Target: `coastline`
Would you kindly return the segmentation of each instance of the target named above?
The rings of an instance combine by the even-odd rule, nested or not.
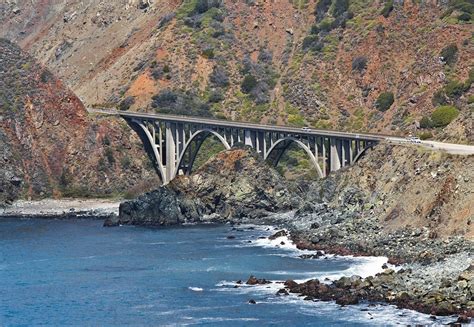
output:
[[[117,215],[119,209],[120,201],[107,199],[44,199],[34,201],[20,200],[16,201],[11,205],[4,208],[0,208],[0,218],[19,218],[26,219],[30,218],[41,219],[89,219],[104,220]]]
[[[283,296],[294,294],[302,301],[330,301],[343,306],[364,303],[385,303],[394,305],[400,309],[408,309],[435,316],[459,315],[457,322],[469,322],[473,316],[472,303],[468,299],[463,307],[453,305],[448,297],[452,288],[459,288],[458,283],[466,289],[472,286],[474,272],[470,263],[472,253],[461,251],[450,256],[441,251],[442,261],[422,262],[413,257],[411,253],[395,260],[384,255],[374,249],[362,248],[355,250],[351,246],[351,237],[341,237],[340,242],[347,242],[347,247],[336,244],[332,245],[315,242],[310,237],[310,229],[300,225],[291,213],[272,215],[263,220],[226,221],[232,224],[235,232],[245,231],[248,224],[274,230],[268,236],[254,240],[249,246],[278,247],[294,253],[303,260],[320,260],[352,257],[362,262],[349,271],[333,276],[314,276],[320,279],[302,279],[297,276],[292,280],[273,282],[280,286],[275,294]],[[0,211],[0,218],[76,219],[86,219],[105,220],[117,213],[119,203],[115,201],[99,199],[82,200],[78,199],[51,200],[22,201],[9,208],[6,213]],[[410,288],[418,289],[418,293],[410,293]],[[221,224],[225,222],[217,219],[214,223]],[[409,233],[416,238],[417,233]],[[446,267],[451,268],[448,275]],[[460,274],[465,277],[459,279]],[[437,288],[434,293],[432,288]]]

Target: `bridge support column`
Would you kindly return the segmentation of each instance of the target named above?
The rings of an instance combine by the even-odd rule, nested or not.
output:
[[[351,141],[349,140],[343,140],[341,141],[342,145],[342,153],[343,151],[342,158],[342,167],[344,167],[350,165],[351,161],[352,154]]]
[[[254,134],[253,132],[249,130],[245,130],[244,134],[245,134],[244,144],[253,148],[255,148],[254,140],[255,138],[253,134]]]
[[[339,170],[341,167],[341,154],[342,150],[341,141],[337,139],[331,137],[330,142],[330,171],[333,172]]]
[[[174,174],[176,167],[176,141],[175,139],[176,129],[173,123],[167,123],[166,126],[166,163],[165,174],[163,174],[167,177],[163,179],[163,184],[167,184],[174,178]]]

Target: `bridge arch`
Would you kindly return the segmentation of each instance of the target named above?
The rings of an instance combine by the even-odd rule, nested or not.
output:
[[[317,159],[308,146],[301,141],[295,138],[291,137],[287,137],[280,139],[273,144],[264,156],[265,161],[269,161],[270,156],[277,151],[281,151],[277,155],[276,160],[273,161],[273,165],[276,167],[281,159],[282,156],[287,150],[291,144],[296,144],[300,148],[304,150],[309,157],[313,165],[316,169],[320,178],[323,178],[325,175],[320,167]]]
[[[179,157],[174,174],[174,177],[178,175],[180,170],[183,169],[185,172],[185,174],[190,174],[196,158],[203,143],[211,136],[215,136],[225,148],[225,149],[230,151],[231,147],[225,138],[217,132],[213,130],[209,129],[203,129],[195,132],[186,143],[182,152]],[[189,162],[185,166],[186,155],[190,155]],[[193,144],[195,144],[195,148],[192,149]],[[189,153],[190,150],[194,152]]]
[[[161,179],[163,182],[166,178],[165,168],[163,162],[155,142],[154,132],[150,132],[149,128],[146,126],[144,122],[133,119],[131,120],[126,120],[129,125],[132,129],[136,129],[137,132],[142,139],[143,142],[147,141],[148,146],[152,149],[152,155],[154,158],[154,163],[158,166],[156,166]],[[154,125],[153,128],[154,130]]]
[[[353,160],[354,163],[359,161],[362,156],[370,149],[373,147],[374,147],[375,144],[373,144],[369,143],[369,144],[363,147],[363,149],[358,152],[355,156]]]

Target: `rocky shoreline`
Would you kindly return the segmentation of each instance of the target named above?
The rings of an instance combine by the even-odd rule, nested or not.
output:
[[[167,186],[120,205],[119,215],[106,221],[106,227],[125,224],[163,226],[199,222],[271,224],[287,229],[298,248],[314,250],[315,255],[306,257],[307,260],[318,260],[318,251],[340,255],[388,257],[391,264],[402,265],[400,270],[386,270],[380,274],[365,279],[355,276],[337,281],[329,286],[319,280],[298,284],[290,281],[280,293],[291,292],[300,294],[308,300],[332,300],[345,305],[361,301],[384,302],[434,315],[461,314],[460,321],[466,321],[474,315],[473,271],[474,245],[472,241],[473,228],[471,224],[474,201],[473,185],[474,177],[474,161],[472,157],[443,156],[434,152],[421,155],[423,160],[410,161],[409,157],[419,157],[418,150],[407,147],[396,148],[388,145],[381,145],[356,165],[320,181],[293,183],[285,180],[246,148],[223,152],[209,161],[191,176],[181,176]]]
[[[472,288],[474,280],[474,267],[472,263],[472,253],[462,251],[455,254],[446,254],[444,258],[429,263],[417,261],[403,264],[397,263],[397,269],[391,269],[385,264],[381,267],[384,271],[365,278],[356,275],[344,277],[334,281],[313,279],[299,283],[288,279],[276,294],[281,296],[285,296],[291,293],[297,294],[307,301],[334,301],[340,305],[354,305],[365,302],[376,303],[384,302],[405,309],[409,309],[436,316],[459,315],[458,323],[468,323],[474,315],[474,306]],[[341,251],[340,247],[333,248],[327,247],[322,250],[314,251],[314,254],[306,254],[299,257],[308,260],[322,260],[328,254],[366,256],[367,253],[352,253],[347,250]],[[246,285],[259,285],[271,282],[251,275]],[[269,237],[270,240],[285,234],[293,239],[301,239],[301,235],[291,237],[289,233],[282,230]],[[303,246],[298,242],[297,248],[315,250],[315,248]]]
[[[48,199],[35,201],[16,201],[10,206],[4,208],[0,208],[0,218],[43,219],[67,220],[80,219],[108,220],[117,216],[120,202],[100,199],[64,199],[60,200]]]

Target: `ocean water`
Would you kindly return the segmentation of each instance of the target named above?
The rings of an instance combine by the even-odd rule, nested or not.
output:
[[[447,319],[434,321],[429,316],[406,310],[398,310],[391,306],[362,304],[357,306],[340,307],[330,302],[308,302],[295,295],[281,297],[274,295],[281,285],[278,281],[289,279],[300,280],[358,274],[364,276],[377,272],[385,258],[364,258],[330,257],[325,259],[303,260],[298,257],[301,253],[283,238],[272,242],[259,238],[273,234],[274,228],[241,226],[236,230],[229,226],[191,226],[161,229],[134,227],[102,228],[102,222],[87,220],[65,221],[1,219],[0,224],[0,326],[67,326],[71,325],[104,326],[132,325],[137,326],[183,326],[187,325],[222,326],[379,326],[417,324],[433,325],[442,324]],[[275,281],[271,285],[234,287],[237,280],[246,281],[250,275]],[[258,304],[248,304],[249,299],[255,300]]]

